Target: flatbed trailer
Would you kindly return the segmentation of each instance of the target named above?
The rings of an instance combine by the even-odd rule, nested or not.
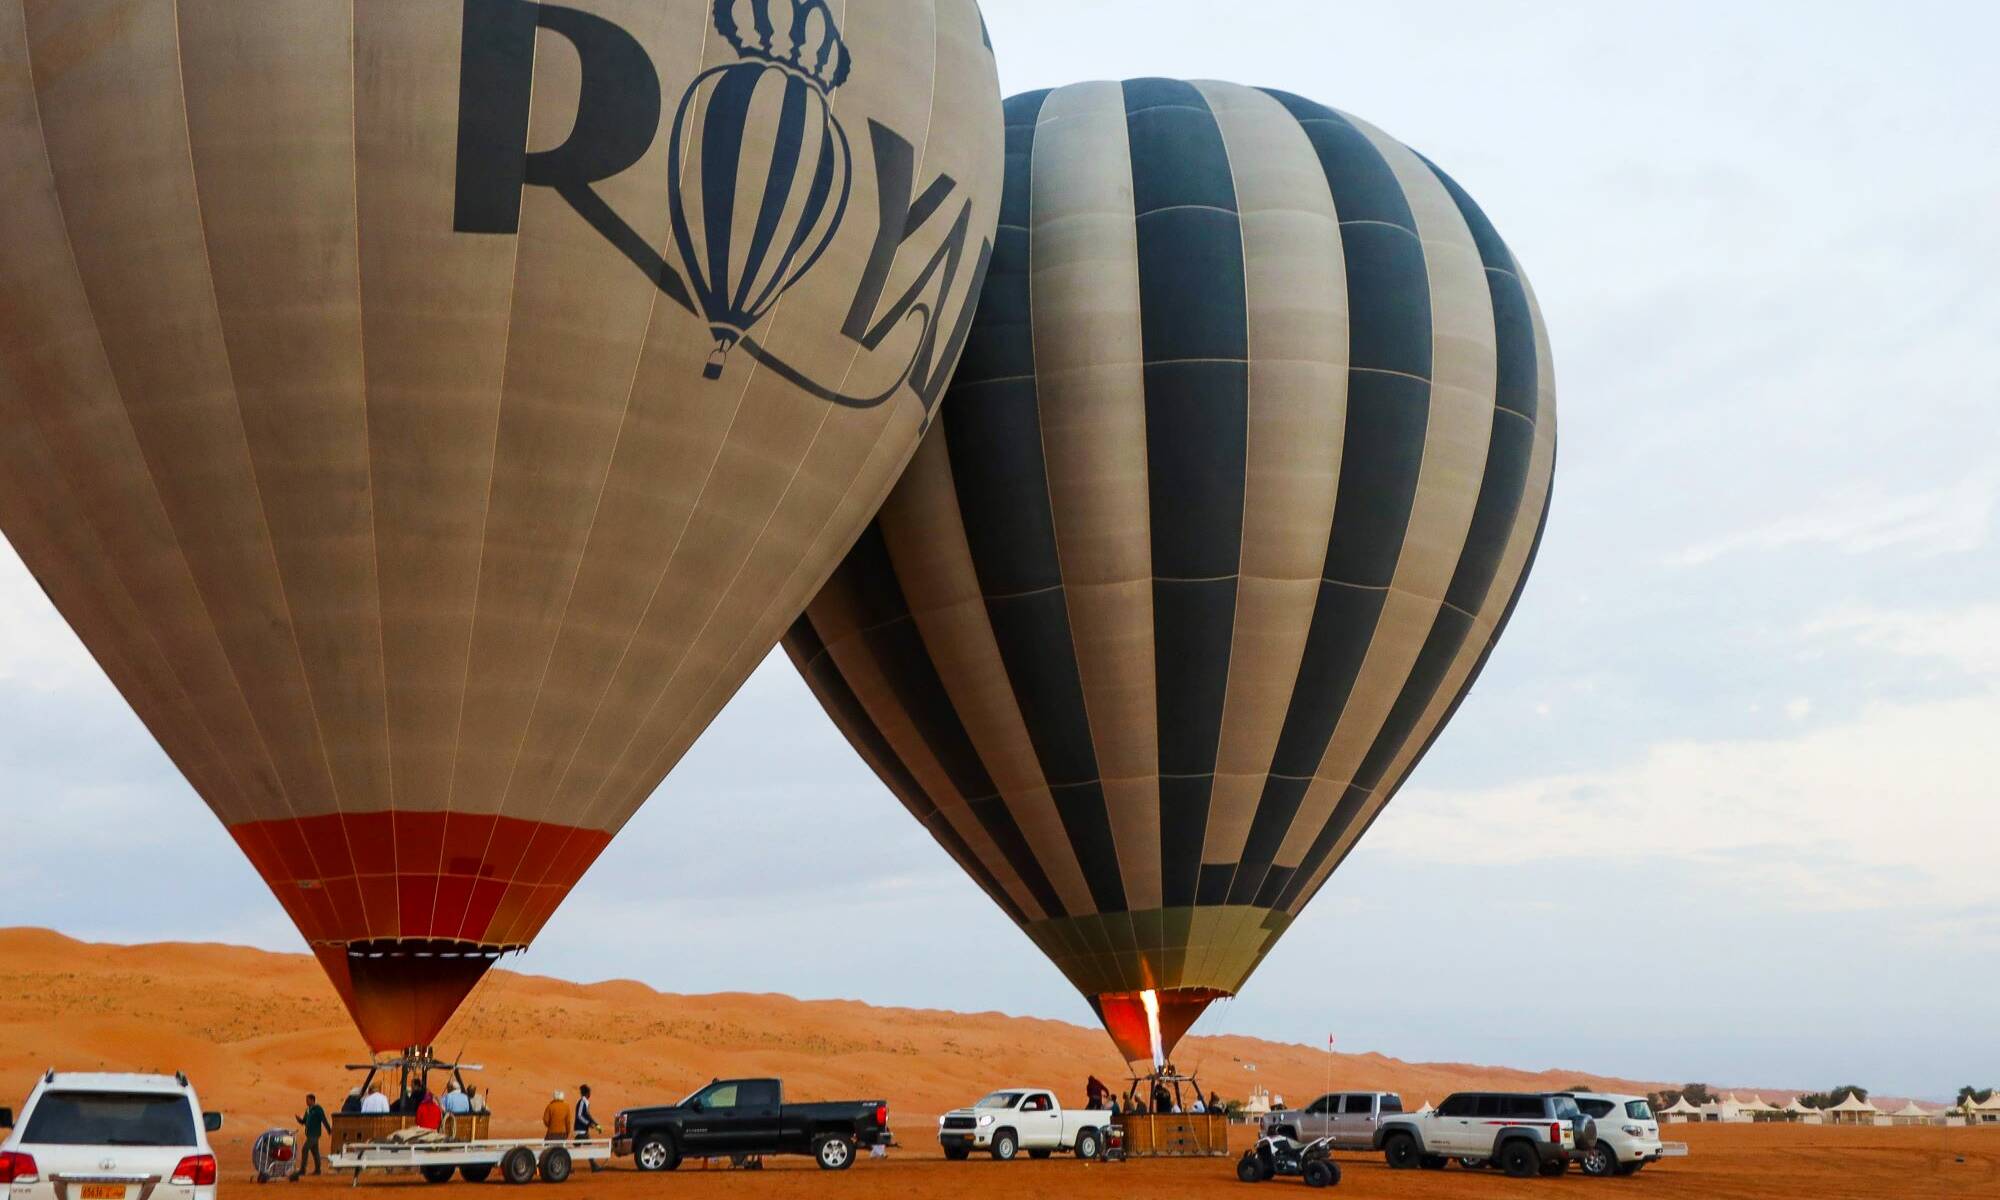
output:
[[[352,1171],[355,1186],[365,1171],[416,1171],[431,1183],[448,1183],[455,1174],[469,1182],[484,1182],[497,1168],[504,1183],[525,1184],[539,1177],[543,1182],[560,1183],[568,1179],[577,1162],[607,1162],[614,1156],[610,1140],[553,1142],[537,1138],[472,1140],[352,1143],[326,1160],[327,1171]]]

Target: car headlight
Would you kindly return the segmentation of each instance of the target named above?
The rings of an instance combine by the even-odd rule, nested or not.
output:
[[[977,1118],[976,1123],[978,1127],[983,1128],[990,1126],[993,1122],[994,1118],[990,1115],[982,1115]]]

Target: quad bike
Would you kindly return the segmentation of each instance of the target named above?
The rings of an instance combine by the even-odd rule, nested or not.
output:
[[[1339,1165],[1331,1159],[1332,1145],[1330,1137],[1303,1144],[1284,1136],[1265,1136],[1244,1153],[1237,1166],[1237,1177],[1241,1182],[1260,1183],[1282,1175],[1300,1177],[1307,1186],[1316,1188],[1338,1185],[1341,1173]]]

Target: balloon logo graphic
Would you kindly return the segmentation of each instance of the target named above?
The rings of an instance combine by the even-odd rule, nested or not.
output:
[[[703,377],[720,379],[729,352],[820,259],[836,235],[846,212],[851,186],[851,153],[847,137],[831,108],[832,94],[847,80],[853,61],[825,0],[715,0],[714,25],[742,60],[702,72],[684,94],[674,121],[670,192],[674,238],[698,306],[717,340]]]

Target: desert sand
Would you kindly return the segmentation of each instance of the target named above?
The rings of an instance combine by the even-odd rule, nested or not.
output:
[[[805,1162],[774,1163],[763,1173],[684,1170],[665,1182],[625,1170],[574,1179],[562,1195],[647,1195],[666,1188],[707,1196],[1095,1196],[1241,1194],[1228,1161],[946,1163],[931,1140],[936,1114],[1003,1082],[1036,1082],[1078,1092],[1086,1074],[1120,1078],[1122,1068],[1102,1031],[1056,1021],[739,994],[679,997],[626,981],[587,985],[498,971],[447,1031],[441,1045],[487,1065],[480,1078],[495,1099],[497,1133],[529,1133],[550,1091],[591,1081],[604,1119],[626,1104],[673,1100],[714,1075],[778,1075],[799,1098],[886,1098],[902,1144],[887,1161],[864,1161],[844,1176],[827,1176]],[[309,1089],[332,1107],[354,1080],[338,1067],[366,1057],[343,1008],[310,957],[211,945],[96,946],[39,930],[0,930],[0,1104],[17,1105],[43,1068],[185,1071],[229,1123],[216,1143],[228,1179],[248,1181],[248,1141],[263,1127],[288,1124]],[[1694,1153],[1620,1182],[1568,1179],[1521,1185],[1484,1172],[1392,1173],[1371,1157],[1347,1156],[1341,1195],[1482,1196],[1529,1187],[1600,1187],[1663,1196],[1744,1197],[1914,1197],[2000,1194],[2000,1130],[1743,1126],[1671,1127],[1668,1135],[1690,1141]],[[1373,1054],[1339,1054],[1332,1061],[1334,1087],[1398,1090],[1412,1105],[1464,1087],[1547,1088],[1585,1081],[1613,1090],[1643,1091],[1659,1085],[1565,1070],[1539,1073],[1457,1064],[1415,1064]],[[1227,1097],[1260,1085],[1298,1101],[1325,1090],[1329,1056],[1317,1048],[1231,1036],[1188,1038],[1177,1058]],[[299,1185],[302,1192],[348,1181],[325,1179]]]

